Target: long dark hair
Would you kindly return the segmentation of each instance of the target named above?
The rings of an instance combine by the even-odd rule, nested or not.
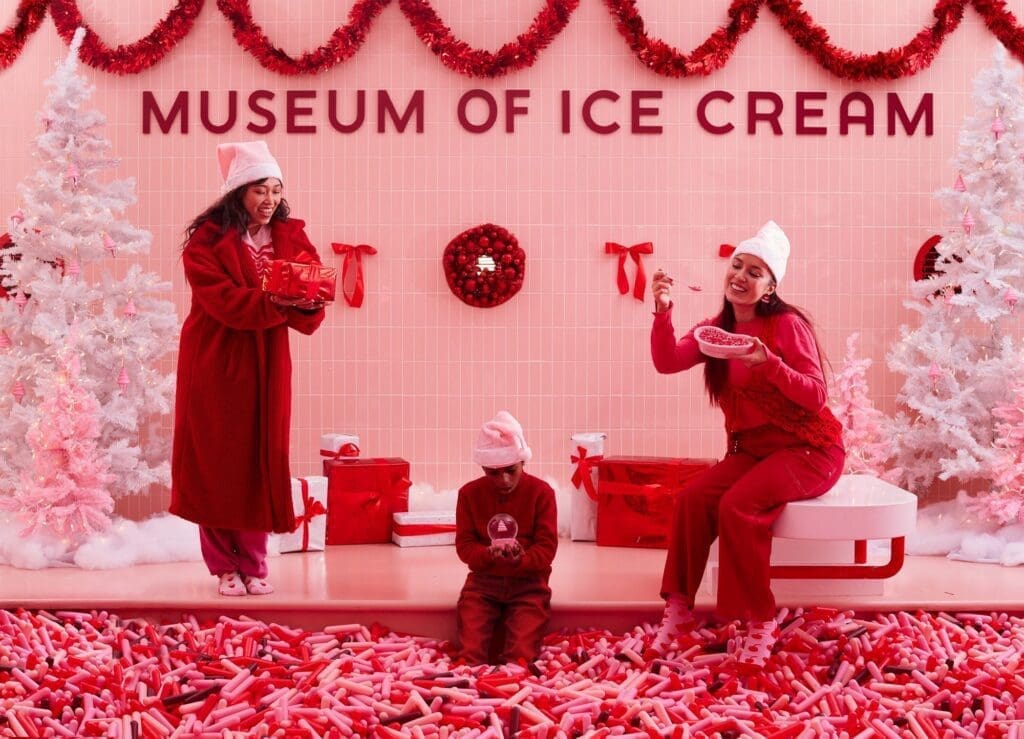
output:
[[[207,221],[212,221],[220,230],[222,234],[235,229],[239,234],[243,234],[248,226],[249,216],[243,203],[245,192],[250,186],[264,182],[270,178],[266,178],[239,186],[222,196],[193,220],[186,229],[182,247],[186,245],[196,231]],[[290,208],[286,200],[282,198],[272,216],[271,221],[286,221],[290,213]]]
[[[827,361],[819,342],[810,317],[801,309],[784,301],[773,290],[767,302],[758,301],[755,306],[755,315],[759,317],[769,317],[786,314],[794,314],[807,325],[814,338],[820,364],[824,375]],[[727,384],[728,367],[727,360],[707,357],[704,368],[704,382],[706,391],[713,406],[719,406]],[[734,331],[736,323],[734,308],[727,299],[723,299],[722,311],[715,317],[713,324],[729,332]]]

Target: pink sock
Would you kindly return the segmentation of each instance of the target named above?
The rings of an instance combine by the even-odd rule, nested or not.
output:
[[[661,654],[666,651],[675,639],[681,635],[692,631],[695,620],[682,594],[678,593],[670,593],[667,599],[664,614],[657,633],[651,644],[651,649]]]

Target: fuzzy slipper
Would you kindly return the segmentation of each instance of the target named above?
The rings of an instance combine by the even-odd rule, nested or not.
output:
[[[273,586],[265,579],[252,576],[244,576],[244,586],[248,593],[254,595],[266,595],[274,592]]]
[[[242,596],[246,594],[247,590],[237,572],[225,573],[219,576],[218,593],[223,596]]]

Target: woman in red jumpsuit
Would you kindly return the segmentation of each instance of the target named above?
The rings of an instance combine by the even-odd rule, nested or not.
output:
[[[181,330],[172,457],[172,498],[169,512],[199,524],[202,554],[210,573],[218,578],[221,595],[267,594],[274,590],[267,580],[266,552],[268,532],[288,532],[296,527],[291,498],[288,454],[291,398],[291,367],[288,328],[311,335],[324,319],[323,304],[282,301],[261,291],[262,270],[269,259],[320,262],[300,220],[290,218],[280,169],[263,141],[218,145],[218,156],[225,194],[189,225],[182,257],[186,277],[192,291],[192,305]]]
[[[659,373],[675,373],[703,363],[705,387],[712,403],[724,412],[729,449],[724,459],[685,486],[677,499],[661,591],[667,602],[664,617],[647,656],[664,655],[677,637],[687,635],[696,624],[691,612],[713,540],[718,537],[720,557],[717,606],[719,617],[747,621],[747,631],[735,656],[742,667],[757,669],[765,664],[778,637],[775,600],[770,587],[771,528],[786,502],[821,496],[834,485],[842,471],[845,458],[840,425],[826,406],[827,391],[821,354],[811,322],[799,309],[783,301],[776,291],[786,271],[790,248],[789,240],[778,225],[770,220],[755,236],[740,243],[732,255],[725,275],[723,308],[717,316],[703,321],[677,340],[671,320],[670,278],[659,269],[651,280],[656,307],[651,336],[652,359]],[[709,324],[754,338],[751,352],[734,359],[715,359],[701,353],[693,333],[698,326]]]

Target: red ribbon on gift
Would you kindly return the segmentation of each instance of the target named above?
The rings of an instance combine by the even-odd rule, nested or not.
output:
[[[302,543],[302,551],[308,551],[309,541],[309,531],[312,520],[317,516],[322,515],[326,515],[327,510],[321,501],[311,498],[309,494],[309,486],[308,481],[304,478],[299,478],[303,505],[303,513],[296,517],[296,523],[295,532],[300,526],[303,528]]]
[[[637,265],[636,276],[633,291],[634,297],[638,300],[643,301],[646,284],[646,276],[642,258],[643,254],[653,254],[653,242],[644,242],[629,247],[613,242],[606,242],[605,247],[606,253],[619,255],[617,281],[619,292],[624,295],[629,292],[629,284],[625,269],[626,258],[630,256]]]
[[[351,307],[358,307],[362,305],[364,294],[364,279],[362,263],[362,254],[374,255],[378,252],[374,247],[364,244],[353,245],[338,243],[332,243],[332,247],[335,253],[344,256],[342,267],[342,291],[346,301]],[[350,269],[354,263],[355,271],[354,277],[350,280]]]
[[[403,536],[433,535],[438,534],[451,533],[456,531],[456,524],[396,524],[393,525],[393,532],[398,535]]]
[[[587,452],[582,446],[577,446],[578,455],[571,455],[571,461],[577,465],[571,480],[572,484],[578,488],[582,485],[588,495],[592,500],[597,501],[597,494],[591,474],[591,465],[603,459],[603,455],[587,456]]]
[[[324,449],[320,449],[320,455],[332,459],[338,459],[342,457],[351,458],[355,458],[359,457],[360,451],[359,447],[350,441],[341,445],[337,451]]]

